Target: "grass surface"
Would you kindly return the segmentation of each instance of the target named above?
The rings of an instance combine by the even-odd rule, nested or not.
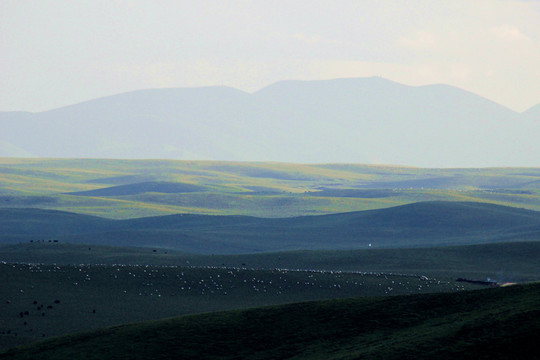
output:
[[[142,264],[162,266],[237,267],[245,267],[257,269],[275,269],[324,270],[399,273],[423,275],[453,279],[461,277],[483,280],[488,277],[499,282],[511,282],[540,281],[540,242],[506,243],[448,247],[399,249],[381,249],[334,251],[298,251],[273,253],[235,255],[194,255],[169,250],[145,248],[94,246],[45,242],[8,245],[0,246],[0,261],[11,263],[57,264],[61,265],[86,264],[90,265],[101,264]]]
[[[333,213],[383,208],[421,201],[477,201],[540,210],[540,170],[536,168],[436,169],[340,164],[309,165],[277,163],[196,161],[73,159],[26,159],[0,158],[0,207],[36,207],[69,211],[112,218],[127,218],[182,213],[237,215],[247,215],[265,217],[282,217]],[[72,193],[83,192],[81,197]],[[148,184],[162,184],[155,187]]]
[[[537,335],[540,330],[540,284],[531,284],[477,291],[446,294],[435,294],[382,298],[365,298],[312,302],[246,310],[197,315],[103,329],[92,332],[57,338],[12,350],[0,355],[1,359],[172,359],[355,359],[359,358],[382,359],[510,359],[538,359]]]
[[[455,291],[479,286],[470,284],[419,276],[373,273],[346,273],[331,271],[256,270],[242,267],[236,268],[205,268],[135,265],[93,265],[77,266],[11,264],[1,263],[0,268],[2,291],[0,298],[0,347],[4,348],[46,337],[118,324],[196,313],[320,299],[342,298],[354,296],[375,296]]]
[[[337,214],[288,218],[261,218],[241,216],[215,216],[184,214],[124,220],[113,220],[72,213],[34,209],[0,209],[0,215],[4,220],[0,225],[0,243],[12,243],[45,240],[99,245],[134,246],[173,249],[191,253],[208,254],[234,254],[309,249],[348,249],[425,247],[502,242],[540,241],[540,212],[496,205],[470,202],[424,202],[385,209]]]

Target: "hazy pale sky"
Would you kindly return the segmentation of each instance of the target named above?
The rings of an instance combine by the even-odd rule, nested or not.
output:
[[[225,85],[251,92],[277,81],[292,79],[310,80],[349,77],[379,76],[409,85],[445,83],[471,91],[518,111],[523,111],[540,102],[540,1],[498,0],[369,1],[355,0],[285,0],[148,1],[136,0],[53,0],[0,0],[0,111],[22,110],[41,111],[117,93],[147,88]]]

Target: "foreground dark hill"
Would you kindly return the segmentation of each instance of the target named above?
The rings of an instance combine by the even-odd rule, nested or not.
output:
[[[424,202],[384,209],[328,215],[270,219],[241,216],[211,216],[184,214],[124,220],[111,220],[62,212],[31,209],[1,209],[0,214],[3,220],[0,226],[0,242],[5,243],[58,240],[62,242],[119,246],[138,246],[174,249],[192,253],[220,254],[265,252],[304,249],[344,249],[421,247],[499,242],[540,240],[540,212],[482,203],[450,202]]]
[[[196,358],[201,359],[322,359],[382,358],[387,359],[538,359],[537,335],[540,330],[540,283],[501,288],[455,293],[322,301],[238,311],[204,314],[116,327],[54,339],[11,350],[1,355],[1,359],[121,359],[125,358],[144,359]]]
[[[0,295],[0,352],[16,345],[40,340],[44,338],[116,325],[213,311],[241,309],[306,301],[367,296],[378,296],[460,291],[484,287],[487,285],[458,282],[454,279],[428,277],[420,275],[406,275],[371,272],[301,271],[280,269],[256,270],[243,267],[186,267],[187,263],[175,266],[127,265],[51,265],[20,263],[6,263],[2,261],[0,265],[0,277],[2,281],[2,291]]]
[[[432,167],[522,166],[537,166],[540,149],[536,138],[540,125],[536,109],[520,114],[472,93],[446,85],[408,87],[379,77],[319,81],[287,81],[274,84],[252,94],[225,87],[188,88],[143,90],[106,97],[40,113],[0,112],[0,156],[42,157],[196,159],[248,161],[279,161],[305,163],[338,162],[403,164]]]

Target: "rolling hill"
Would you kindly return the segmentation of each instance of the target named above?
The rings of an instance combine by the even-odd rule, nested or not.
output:
[[[155,192],[168,194],[173,193],[186,193],[200,191],[204,189],[203,187],[191,184],[178,183],[151,181],[144,182],[129,184],[115,186],[85,191],[68,193],[71,195],[86,196],[118,196],[133,195],[151,192]],[[104,182],[108,180],[100,180]],[[113,179],[108,181],[114,181]]]
[[[276,218],[349,212],[384,208],[422,201],[459,201],[482,202],[540,211],[540,168],[431,169],[397,166],[351,164],[298,164],[267,162],[227,162],[205,161],[92,159],[46,159],[0,158],[0,208],[38,208],[66,211],[117,219],[125,219],[183,213],[211,215],[241,215]]]
[[[190,253],[221,254],[269,252],[305,249],[347,249],[425,247],[519,241],[540,241],[540,212],[489,204],[460,202],[423,202],[384,209],[336,214],[287,218],[260,218],[245,216],[214,216],[183,214],[121,220],[113,220],[64,212],[30,209],[0,209],[0,215],[3,220],[0,226],[0,243],[12,243],[55,239],[64,242],[117,246],[137,246],[174,249]]]
[[[538,119],[540,119],[540,104],[538,104],[530,108],[523,113],[523,117],[524,119],[532,122],[534,121],[538,122]]]
[[[276,83],[251,94],[227,87],[212,87],[142,90],[106,97],[40,113],[0,112],[0,156],[95,158],[136,158],[280,161],[304,163],[339,162],[403,164],[433,167],[537,166],[539,149],[535,134],[539,133],[540,120],[534,107],[522,115],[472,93],[446,85],[407,86],[377,77],[318,81],[288,81]]]
[[[237,311],[203,314],[107,328],[89,332],[61,337],[10,350],[0,355],[0,359],[77,359],[83,354],[86,359],[118,359],[128,357],[135,359],[155,359],[184,358],[211,359],[275,359],[279,358],[316,359],[382,358],[387,359],[477,359],[481,358],[500,359],[537,359],[537,335],[540,330],[540,284],[535,284],[444,294],[413,295],[382,298],[361,298],[302,303]]]

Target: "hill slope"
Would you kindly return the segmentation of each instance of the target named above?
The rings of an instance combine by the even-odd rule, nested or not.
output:
[[[369,296],[378,296],[460,291],[487,286],[457,282],[453,279],[437,278],[414,275],[324,271],[264,270],[255,270],[244,267],[191,267],[185,262],[179,266],[123,265],[71,265],[13,264],[1,262],[0,268],[3,290],[0,296],[0,351],[19,344],[40,340],[39,338],[97,329],[102,327],[212,311],[240,309],[304,301]]]
[[[136,183],[115,186],[85,191],[68,193],[72,195],[85,196],[118,196],[133,195],[151,192],[164,193],[184,193],[200,191],[205,188],[191,184],[166,182],[152,181]]]
[[[164,266],[185,266],[230,268],[277,269],[325,270],[363,272],[380,272],[400,274],[414,274],[455,279],[459,277],[483,280],[489,278],[500,283],[540,281],[540,241],[530,242],[498,243],[448,247],[384,249],[297,251],[233,255],[203,255],[189,254],[168,250],[157,250],[146,248],[94,246],[89,250],[87,245],[56,243],[31,243],[0,245],[0,260],[8,263],[69,265],[70,264],[142,264]]]
[[[387,359],[476,359],[480,358],[501,359],[515,358],[526,359],[537,358],[537,335],[540,330],[540,284],[536,284],[449,294],[435,294],[400,297],[352,299],[305,303],[248,310],[207,314],[109,328],[92,332],[58,338],[12,350],[0,356],[3,359],[77,359],[83,354],[86,359],[118,359],[128,357],[135,359],[195,358],[202,359],[270,359],[285,358],[308,359],[382,358]]]
[[[4,220],[0,225],[0,242],[5,243],[55,238],[65,242],[119,246],[135,246],[168,248],[194,253],[218,254],[247,253],[307,249],[341,249],[422,247],[514,241],[540,240],[540,213],[533,211],[482,203],[434,202],[423,202],[384,209],[327,215],[269,219],[243,216],[211,216],[184,214],[122,220],[111,220],[60,212],[28,209],[1,209],[0,214]]]
[[[252,94],[225,87],[141,90],[102,98],[58,109],[34,114],[0,113],[0,156],[126,158],[146,158],[277,161],[306,163],[337,162],[402,164],[433,167],[526,166],[537,166],[540,150],[536,137],[539,120],[521,121],[521,115],[477,95],[446,85],[412,87],[376,77],[319,81],[289,81],[277,83]],[[530,118],[531,111],[525,117]]]
[[[119,219],[186,213],[212,215],[244,215],[260,217],[287,217],[336,213],[385,208],[421,201],[458,201],[485,202],[540,211],[540,168],[430,169],[392,166],[352,164],[298,164],[267,162],[226,162],[204,161],[75,159],[42,159],[0,158],[0,208],[38,207]],[[188,184],[201,186],[200,190],[195,192],[163,193],[168,186],[182,190]],[[171,184],[150,190],[146,183]],[[85,196],[69,195],[69,193],[98,194],[110,194],[106,196]],[[128,187],[115,188],[124,185]]]

